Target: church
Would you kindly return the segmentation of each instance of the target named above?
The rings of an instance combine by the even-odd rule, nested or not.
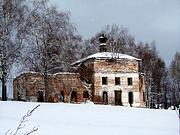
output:
[[[89,100],[97,104],[107,104],[124,106],[145,107],[145,97],[144,93],[145,89],[144,78],[143,74],[140,71],[140,67],[141,59],[139,59],[129,55],[119,53],[107,52],[107,47],[106,43],[107,39],[103,34],[99,39],[100,42],[99,47],[99,52],[74,62],[71,66],[73,70],[69,72],[60,72],[53,74],[48,74],[48,92],[45,92],[44,80],[43,74],[35,72],[31,72],[23,73],[16,77],[13,82],[13,92],[14,100],[18,100],[34,102],[54,102],[77,103],[81,103],[85,102]]]

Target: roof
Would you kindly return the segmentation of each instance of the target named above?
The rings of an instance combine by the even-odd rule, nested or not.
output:
[[[72,65],[78,64],[86,61],[89,59],[113,59],[111,58],[120,59],[124,59],[135,60],[139,60],[137,61],[142,60],[129,55],[119,53],[105,52],[99,52],[101,53],[96,53],[84,58],[77,61],[71,64]]]

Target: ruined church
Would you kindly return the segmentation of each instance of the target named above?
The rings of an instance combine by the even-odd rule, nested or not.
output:
[[[43,74],[35,72],[31,72],[23,73],[16,77],[13,82],[13,92],[14,100],[20,100],[34,102],[46,102],[44,101],[53,102],[62,102],[79,103],[86,102],[88,99],[96,104],[106,104],[126,106],[145,107],[144,89],[145,91],[144,76],[140,72],[140,65],[141,59],[136,58],[132,56],[118,53],[107,52],[107,46],[106,44],[107,38],[102,35],[99,39],[100,42],[99,47],[99,52],[77,61],[71,64],[74,70],[70,72],[60,72],[53,74],[48,74],[48,91],[45,91],[44,80]]]

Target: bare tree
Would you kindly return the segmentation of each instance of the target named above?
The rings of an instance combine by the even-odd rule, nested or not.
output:
[[[31,12],[31,19],[33,23],[33,26],[30,33],[28,45],[24,50],[24,59],[25,57],[24,63],[29,67],[28,70],[41,72],[44,76],[45,94],[45,101],[48,101],[48,95],[50,94],[50,90],[48,86],[48,73],[53,73],[61,71],[65,68],[68,68],[67,64],[69,64],[76,59],[76,56],[78,49],[77,50],[80,41],[81,43],[81,37],[75,34],[76,30],[74,26],[70,23],[70,14],[66,12],[63,12],[59,11],[54,7],[49,6],[47,2],[45,1],[36,1],[34,0],[31,7],[32,9],[36,9],[35,12]]]
[[[145,83],[147,106],[150,107],[155,107],[155,104],[160,104],[160,98],[162,98],[162,92],[161,90],[163,86],[162,83],[161,83],[165,74],[165,64],[164,62],[159,56],[155,46],[155,44],[153,41],[151,44],[147,43],[144,43],[140,42],[139,44],[138,42],[136,49],[137,57],[141,58],[142,60],[140,68],[141,69],[140,72],[143,72],[145,75]]]
[[[169,92],[171,96],[170,101],[171,101],[171,105],[179,105],[180,103],[180,83],[179,85],[180,77],[180,54],[179,52],[175,52],[177,53],[175,54],[173,59],[170,65],[170,69],[171,83],[171,91]]]
[[[107,51],[112,52],[121,53],[132,54],[134,53],[135,45],[135,41],[133,36],[129,33],[128,29],[122,26],[120,26],[113,24],[115,25],[107,25],[99,32],[93,37],[88,41],[88,40],[84,43],[86,44],[88,48],[86,50],[88,51],[91,50],[90,53],[92,53],[92,51],[96,52],[100,49],[98,49],[99,45],[99,40],[98,40],[101,34],[104,34],[107,38]],[[91,49],[88,49],[90,48],[89,41],[91,45]]]
[[[11,68],[15,60],[17,60],[17,59],[24,44],[24,40],[25,40],[27,36],[26,36],[30,28],[30,21],[29,19],[27,6],[25,4],[24,0],[1,0],[0,3],[0,55],[2,56],[0,56],[2,68],[2,100],[7,100],[6,90],[7,84],[7,79]]]
[[[176,53],[171,63],[170,68],[171,74],[175,77],[180,80],[180,52],[176,52]]]

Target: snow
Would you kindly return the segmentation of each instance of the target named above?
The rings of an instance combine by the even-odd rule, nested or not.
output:
[[[89,101],[88,104],[76,104],[54,103],[41,103],[39,108],[33,112],[32,116],[28,120],[24,129],[26,131],[36,126],[40,126],[39,127],[38,131],[33,134],[40,135],[102,135],[134,135],[132,134],[141,135],[179,135],[179,120],[175,111],[169,110],[159,110],[136,108],[125,107],[106,105],[95,105]],[[4,135],[6,131],[10,129],[14,131],[18,124],[22,116],[30,109],[31,109],[40,103],[16,102],[9,101],[7,102],[0,102],[0,135]]]
[[[96,53],[89,56],[85,58],[79,60],[71,64],[72,65],[80,63],[92,58],[99,59],[112,59],[110,58],[122,59],[137,60],[142,60],[129,55],[119,53],[105,52],[99,52],[101,53]]]
[[[66,72],[58,72],[54,74],[53,75],[53,76],[62,75],[69,75],[73,74],[74,75],[79,73]]]
[[[23,71],[14,76],[14,80],[15,79],[20,76],[24,74],[36,74],[34,75],[39,74],[41,75],[43,73],[31,71]]]

